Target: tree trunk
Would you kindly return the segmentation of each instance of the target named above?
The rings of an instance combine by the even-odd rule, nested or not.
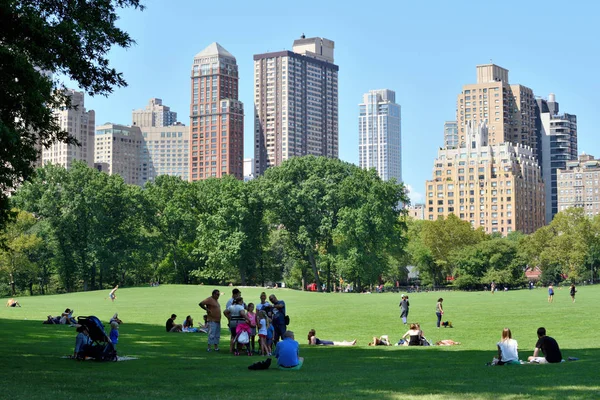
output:
[[[322,293],[322,289],[318,272],[316,264],[316,260],[312,251],[309,251],[308,254],[309,261],[311,265],[313,273],[314,273],[316,285],[317,285],[317,291]]]

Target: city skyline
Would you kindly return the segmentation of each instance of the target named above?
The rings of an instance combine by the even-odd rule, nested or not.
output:
[[[185,112],[189,107],[189,59],[215,40],[236,56],[240,73],[240,100],[250,106],[253,100],[253,54],[289,49],[289,43],[301,35],[326,37],[336,42],[336,64],[340,66],[339,97],[339,158],[359,165],[356,99],[373,87],[389,87],[396,91],[397,103],[403,105],[403,179],[412,190],[412,202],[423,201],[424,181],[430,177],[431,163],[443,141],[443,123],[455,119],[455,100],[464,82],[473,82],[473,67],[490,61],[511,70],[511,82],[517,82],[532,89],[534,94],[560,93],[560,99],[578,118],[579,152],[598,153],[592,119],[599,110],[593,97],[599,84],[588,79],[590,65],[595,65],[598,55],[591,51],[598,28],[592,22],[594,4],[583,11],[578,7],[562,8],[544,7],[543,13],[535,4],[509,3],[501,9],[493,10],[495,19],[510,18],[516,9],[523,20],[549,21],[559,16],[567,25],[553,40],[553,46],[567,46],[578,54],[577,62],[557,63],[547,69],[547,46],[515,46],[501,31],[481,33],[455,21],[467,18],[477,21],[488,20],[491,9],[473,9],[467,5],[442,3],[432,9],[418,4],[405,5],[389,4],[396,12],[385,13],[378,34],[358,36],[350,26],[377,14],[376,10],[340,10],[333,4],[320,4],[322,11],[317,17],[306,11],[311,18],[280,18],[290,12],[289,5],[271,5],[267,14],[259,13],[256,4],[242,4],[234,11],[211,4],[198,5],[192,2],[183,2],[173,7],[150,3],[144,13],[125,11],[119,23],[137,41],[137,45],[127,51],[118,49],[110,53],[112,66],[123,73],[130,87],[116,90],[110,97],[86,98],[86,109],[96,110],[96,124],[110,122],[128,124],[131,110],[142,107],[152,97],[160,98],[179,114],[180,121],[187,123]],[[186,34],[195,14],[201,7],[203,12],[218,16],[231,15],[232,32],[217,28],[221,18],[208,19],[195,35]],[[244,157],[253,157],[253,112],[246,108],[244,121],[245,133]],[[169,34],[149,28],[171,18],[179,19],[180,24],[170,25]],[[427,18],[402,18],[402,24],[391,24],[401,10],[402,16],[427,14]],[[464,38],[469,38],[469,46],[457,46]]]

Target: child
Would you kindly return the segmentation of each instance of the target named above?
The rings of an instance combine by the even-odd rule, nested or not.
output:
[[[258,332],[260,349],[261,351],[261,355],[265,356],[270,353],[267,347],[267,337],[269,325],[269,320],[265,311],[261,310],[258,314],[258,324],[259,328]]]
[[[267,320],[267,333],[266,342],[267,354],[268,356],[272,356],[272,348],[274,333],[275,335],[273,324],[272,326],[271,321],[268,317]]]
[[[116,295],[115,293],[118,288],[118,285],[117,285],[110,291],[109,296],[111,300],[112,301],[116,300]]]
[[[115,349],[118,342],[119,333],[118,328],[119,328],[119,324],[118,322],[113,320],[110,324],[111,328],[110,332],[109,337]]]
[[[250,322],[250,326],[251,330],[250,335],[251,350],[254,354],[255,350],[255,346],[256,328],[256,315],[254,312],[254,303],[249,303],[247,307],[247,316]]]

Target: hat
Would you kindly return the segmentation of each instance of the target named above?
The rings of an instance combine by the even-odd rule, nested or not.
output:
[[[406,297],[406,295],[404,294],[402,294],[401,297],[402,298]]]

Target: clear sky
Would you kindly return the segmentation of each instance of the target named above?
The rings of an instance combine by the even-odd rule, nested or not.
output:
[[[600,117],[598,63],[600,56],[600,1],[505,1],[499,2],[448,0],[413,1],[285,1],[241,0],[219,1],[187,0],[145,0],[145,12],[123,10],[118,25],[130,33],[137,43],[130,50],[116,49],[109,54],[113,68],[123,72],[129,86],[118,90],[108,97],[86,97],[86,108],[96,110],[96,124],[107,122],[131,124],[131,110],[145,107],[150,98],[157,97],[178,114],[179,120],[189,126],[190,72],[194,55],[216,41],[236,57],[240,74],[240,99],[245,105],[245,157],[253,157],[253,54],[291,49],[293,41],[303,33],[308,37],[320,36],[335,41],[335,62],[339,67],[339,156],[343,160],[358,164],[358,105],[367,90],[387,88],[396,91],[396,100],[402,107],[402,157],[403,179],[410,188],[413,202],[422,200],[425,180],[430,178],[437,149],[443,145],[443,121],[455,119],[456,97],[464,84],[476,82],[475,65],[492,62],[509,70],[509,81],[531,87],[536,95],[546,98],[549,93],[555,93],[562,112],[577,114],[579,150],[600,157],[598,121]]]

